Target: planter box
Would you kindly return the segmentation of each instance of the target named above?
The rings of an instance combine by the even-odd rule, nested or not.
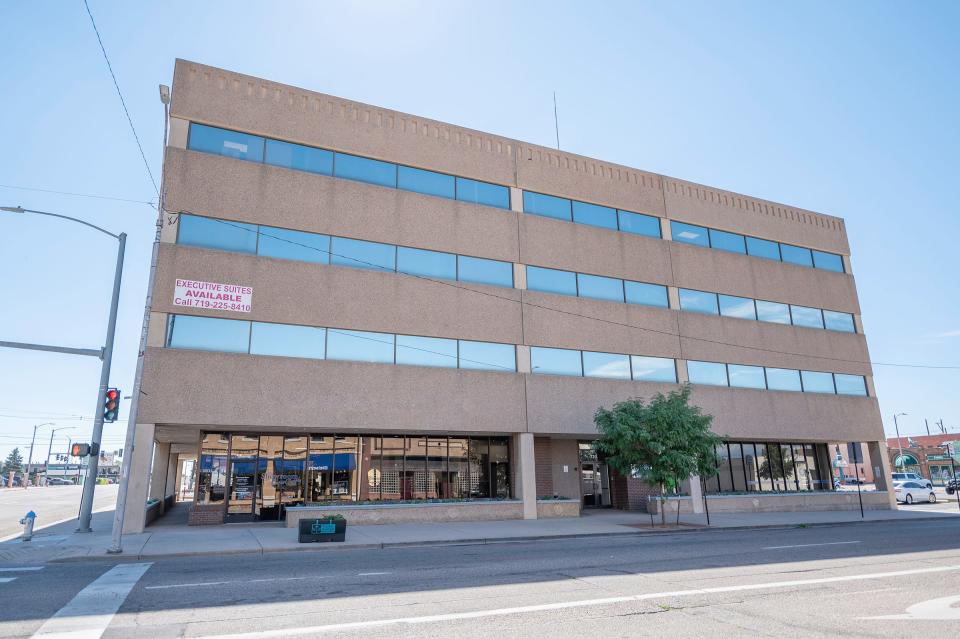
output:
[[[581,501],[578,499],[547,499],[547,500],[537,500],[537,515],[538,519],[556,518],[579,517],[581,513]]]
[[[497,501],[451,502],[400,504],[325,505],[290,507],[286,509],[286,527],[297,527],[300,520],[305,519],[324,518],[336,514],[342,515],[349,523],[366,525],[371,524],[414,523],[452,521],[474,521],[519,519],[523,517],[522,503],[517,500],[499,500]]]
[[[298,534],[298,543],[336,542],[345,542],[346,520],[342,519],[328,519],[324,518],[316,519],[301,518],[299,521]]]

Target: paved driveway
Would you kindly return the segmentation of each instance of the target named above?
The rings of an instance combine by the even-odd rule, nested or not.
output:
[[[33,510],[37,515],[36,528],[48,526],[56,522],[77,517],[82,493],[82,486],[51,486],[47,487],[15,488],[0,489],[0,541],[23,532],[19,521],[28,511]],[[94,497],[94,511],[111,508],[115,505],[119,485],[97,485]]]

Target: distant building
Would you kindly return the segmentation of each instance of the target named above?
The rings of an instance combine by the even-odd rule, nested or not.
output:
[[[887,443],[891,472],[915,472],[928,479],[935,485],[943,485],[956,474],[960,475],[960,434],[923,435],[888,438]],[[952,441],[954,450],[954,460],[950,458],[944,446]]]

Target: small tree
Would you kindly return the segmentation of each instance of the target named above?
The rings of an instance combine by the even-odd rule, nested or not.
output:
[[[22,470],[23,458],[18,448],[14,448],[9,454],[3,464],[0,473],[5,479],[0,479],[0,485],[4,482],[10,471],[15,471],[16,472]]]
[[[594,421],[601,435],[596,447],[606,454],[608,463],[625,476],[636,474],[660,488],[661,521],[665,524],[665,487],[677,487],[682,480],[694,474],[706,479],[716,475],[715,448],[723,439],[710,431],[713,416],[703,414],[700,407],[688,403],[692,388],[686,383],[681,389],[665,395],[660,392],[647,403],[638,398],[616,403],[611,411],[601,407],[595,412]]]

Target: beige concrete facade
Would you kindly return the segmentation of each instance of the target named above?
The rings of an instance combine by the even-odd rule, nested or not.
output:
[[[577,440],[594,438],[593,411],[617,401],[674,389],[676,385],[530,374],[529,347],[542,346],[676,358],[679,382],[686,379],[685,361],[702,360],[864,375],[873,388],[865,335],[679,312],[677,286],[850,313],[861,327],[855,280],[849,269],[849,245],[842,219],[193,63],[178,59],[174,76],[170,142],[164,160],[167,218],[162,234],[139,420],[167,443],[196,446],[200,431],[498,434],[513,436],[513,491],[522,517],[537,517],[532,436],[552,436],[554,493],[579,499],[580,487]],[[188,311],[204,316],[517,344],[517,374],[164,349],[168,315],[184,311],[173,304],[176,278],[240,284],[254,288],[252,312]],[[453,286],[421,278],[203,249],[176,244],[178,212],[512,262],[514,289],[457,283]],[[512,196],[509,211],[187,150],[191,121],[509,186]],[[715,431],[732,439],[821,443],[829,441],[882,441],[883,433],[876,398],[696,386],[693,399],[715,417]],[[668,239],[671,219],[842,254],[847,273],[814,269],[525,214],[521,203],[524,189],[659,216]],[[671,309],[664,309],[526,291],[525,264],[670,286]],[[139,438],[131,476],[149,471],[151,447],[141,448]],[[146,479],[130,500],[148,496]]]

